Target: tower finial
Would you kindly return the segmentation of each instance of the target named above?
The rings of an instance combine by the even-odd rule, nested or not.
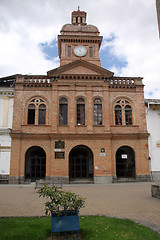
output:
[[[78,5],[78,11],[80,11],[80,7]]]

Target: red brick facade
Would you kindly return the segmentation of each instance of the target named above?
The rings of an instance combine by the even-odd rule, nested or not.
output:
[[[146,128],[146,124],[142,78],[115,77],[113,73],[100,67],[99,50],[102,39],[99,35],[98,29],[94,26],[86,24],[86,13],[81,11],[76,11],[72,13],[72,24],[67,24],[62,27],[61,34],[58,38],[58,42],[60,62],[60,67],[49,71],[46,76],[37,76],[17,75],[15,86],[15,95],[12,137],[10,178],[10,182],[23,182],[30,179],[33,181],[40,178],[60,180],[67,183],[81,179],[85,181],[89,180],[95,183],[105,183],[115,181],[120,178],[124,179],[148,180],[150,174],[149,167],[147,141],[148,143],[148,134]],[[80,45],[81,46],[76,53],[75,48]]]

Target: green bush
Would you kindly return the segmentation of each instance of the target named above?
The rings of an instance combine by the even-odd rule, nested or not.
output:
[[[67,192],[61,189],[63,188],[55,186],[53,187],[48,187],[45,183],[44,186],[38,190],[39,197],[43,196],[44,197],[49,198],[49,202],[48,200],[45,204],[45,211],[46,215],[50,215],[52,212],[58,214],[56,215],[60,215],[62,211],[69,211],[67,210],[79,211],[80,208],[84,207],[85,202],[85,198],[82,197],[71,192]]]

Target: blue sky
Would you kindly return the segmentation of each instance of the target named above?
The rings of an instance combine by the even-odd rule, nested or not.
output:
[[[40,46],[45,55],[45,58],[48,60],[52,60],[54,58],[58,57],[58,44],[57,40],[53,40],[50,44],[46,43],[48,42],[40,43]]]

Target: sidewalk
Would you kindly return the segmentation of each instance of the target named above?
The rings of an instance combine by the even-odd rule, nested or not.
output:
[[[86,202],[85,207],[80,210],[80,215],[102,215],[106,216],[131,219],[148,226],[152,228],[160,233],[160,199],[152,198],[151,195],[151,183],[121,183],[117,184],[113,184],[103,185],[96,185],[92,184],[86,185],[67,185],[63,186],[63,189],[72,191],[86,198]],[[37,190],[34,189],[34,184],[28,185],[0,185],[0,216],[6,217],[11,216],[45,216],[44,205],[45,200],[41,196],[41,198],[38,197]]]

